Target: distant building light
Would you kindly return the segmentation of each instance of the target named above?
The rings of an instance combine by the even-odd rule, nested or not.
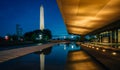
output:
[[[40,41],[42,39],[42,35],[39,35]]]
[[[94,37],[95,38],[97,38],[96,34]]]
[[[21,41],[23,41],[22,37],[20,40]]]
[[[7,36],[5,36],[5,40],[9,40],[9,37]]]

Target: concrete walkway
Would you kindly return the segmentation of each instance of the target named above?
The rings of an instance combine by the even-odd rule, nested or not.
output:
[[[102,68],[104,67],[102,67],[89,56],[83,51],[79,50],[81,51],[75,51],[69,52],[67,60],[66,70],[106,70]]]
[[[38,46],[33,46],[21,48],[14,49],[2,51],[0,51],[0,63],[3,62],[13,59],[17,58],[18,57],[26,55],[34,52],[37,51],[50,47],[58,43],[48,43],[50,44],[46,44]]]

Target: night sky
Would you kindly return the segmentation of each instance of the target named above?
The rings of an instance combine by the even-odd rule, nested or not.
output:
[[[54,35],[67,35],[67,33],[65,25],[62,17],[57,4],[56,1],[57,0],[0,0],[0,36],[3,36],[7,34],[11,34],[12,35],[16,33],[16,24],[19,24],[20,26],[23,30],[23,35],[26,32],[32,31],[38,29],[39,29],[39,25],[40,19],[39,21],[40,16],[39,18],[40,13],[40,9],[41,3],[44,7],[45,19],[45,28],[51,30],[53,36]]]

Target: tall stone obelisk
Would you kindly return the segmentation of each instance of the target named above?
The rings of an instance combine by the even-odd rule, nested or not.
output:
[[[40,30],[43,30],[44,28],[44,9],[42,5],[40,7]]]
[[[40,30],[44,30],[44,9],[42,5],[40,7]],[[44,70],[45,64],[45,56],[42,52],[42,54],[40,54],[40,70]],[[42,37],[41,38],[42,40]]]

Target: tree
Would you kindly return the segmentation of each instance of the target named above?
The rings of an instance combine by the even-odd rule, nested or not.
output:
[[[42,41],[47,41],[52,38],[51,31],[47,29],[43,29],[45,30],[33,30],[35,31],[25,33],[24,36],[25,40],[30,41],[41,42],[39,41],[44,42]],[[41,37],[42,37],[42,38],[41,39]]]
[[[24,34],[24,36],[25,40],[30,41],[34,40],[32,38],[32,37],[34,33],[35,32],[28,32]]]
[[[51,31],[49,29],[45,29],[44,28],[43,33],[45,37],[45,38],[50,39],[52,38]]]

